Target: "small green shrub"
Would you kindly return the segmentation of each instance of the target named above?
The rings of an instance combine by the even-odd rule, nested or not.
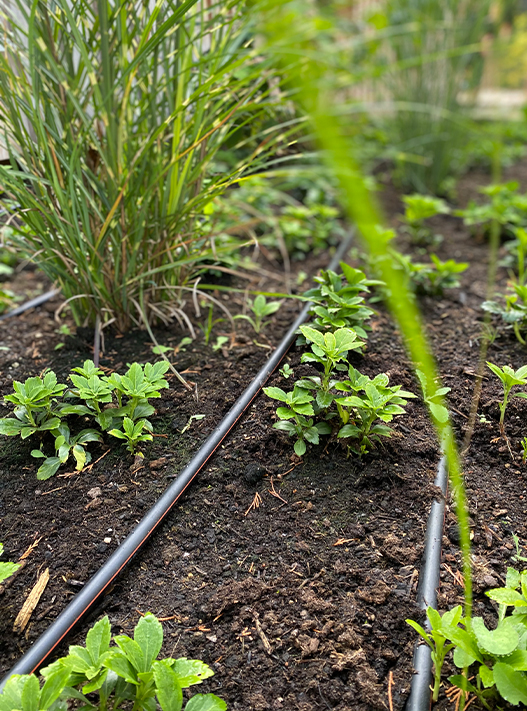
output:
[[[444,200],[431,196],[416,193],[412,195],[406,195],[402,198],[405,205],[404,221],[406,230],[410,235],[415,244],[436,244],[443,238],[439,235],[434,235],[431,230],[425,223],[426,220],[439,214],[450,214],[450,208]]]
[[[367,279],[365,274],[361,270],[353,268],[342,261],[340,265],[343,273],[342,277],[330,270],[321,271],[320,275],[314,278],[317,286],[304,292],[303,297],[308,299],[314,303],[310,310],[313,319],[311,326],[323,332],[343,328],[352,328],[360,338],[367,339],[367,322],[375,312],[367,305],[363,294],[368,294],[371,286],[378,286],[383,284],[376,280]]]
[[[467,208],[455,211],[454,215],[462,217],[465,225],[475,231],[482,234],[488,233],[493,222],[498,224],[503,234],[513,234],[513,228],[520,226],[527,226],[527,195],[518,193],[519,184],[514,181],[503,184],[495,184],[480,188],[480,192],[490,198],[489,202],[481,204],[471,201]]]
[[[384,373],[378,374],[372,379],[362,374],[350,364],[347,380],[335,382],[334,388],[349,394],[335,399],[339,416],[342,426],[337,433],[338,439],[353,440],[353,444],[348,444],[348,452],[353,452],[360,456],[366,454],[376,441],[380,441],[380,437],[390,437],[393,430],[384,423],[392,421],[395,415],[404,414],[408,399],[416,397],[413,393],[401,389],[401,386],[389,386],[389,377]]]
[[[334,333],[328,332],[322,333],[308,325],[299,327],[307,341],[311,341],[311,352],[302,353],[301,362],[317,363],[324,369],[320,375],[307,376],[296,381],[292,392],[286,393],[279,388],[273,387],[264,388],[265,394],[286,404],[287,408],[279,407],[276,414],[281,420],[273,425],[277,429],[286,431],[292,436],[296,435],[295,452],[301,457],[307,449],[305,442],[319,444],[319,435],[332,433],[330,422],[335,418],[341,419],[337,437],[347,441],[348,453],[353,452],[360,456],[366,453],[381,436],[390,437],[393,431],[384,423],[391,421],[395,415],[403,414],[408,398],[415,397],[412,393],[402,390],[400,386],[388,386],[388,375],[379,373],[373,380],[362,374],[351,365],[345,364],[349,351],[361,348],[365,344],[357,339],[357,334],[350,328],[337,329]],[[347,371],[348,380],[337,380],[338,372]],[[339,392],[349,393],[344,397],[339,397]],[[335,402],[336,410],[331,408]],[[319,423],[312,418],[319,418]]]
[[[163,626],[153,614],[147,613],[136,625],[133,638],[123,635],[116,635],[111,646],[111,626],[107,616],[97,622],[88,632],[85,646],[70,646],[68,654],[40,671],[44,682],[42,686],[36,675],[14,675],[9,678],[0,696],[0,711],[62,711],[66,708],[102,711],[132,708],[136,711],[154,711],[158,704],[162,711],[182,711],[184,702],[183,690],[200,683],[214,674],[210,667],[198,660],[165,658],[157,660],[163,641]],[[195,694],[184,705],[185,711],[226,711],[227,703],[213,694]]]
[[[515,371],[509,366],[505,365],[501,368],[494,364],[487,361],[487,365],[492,372],[501,380],[504,392],[502,401],[499,405],[500,413],[500,429],[504,432],[504,419],[510,392],[514,386],[527,384],[527,365],[521,367]],[[527,393],[515,393],[514,396],[527,399]]]
[[[151,441],[152,425],[147,418],[156,411],[147,400],[161,397],[159,390],[169,387],[163,376],[169,368],[169,363],[165,360],[150,364],[133,363],[124,376],[114,373],[107,377],[91,360],[86,360],[82,367],[73,368],[70,378],[74,387],[67,389],[66,385],[57,384],[56,374],[51,371],[45,374],[43,378],[35,377],[27,379],[25,383],[14,382],[15,393],[4,397],[5,401],[16,405],[14,412],[15,418],[0,418],[0,434],[11,436],[19,435],[24,439],[35,434],[49,431],[54,437],[55,456],[47,457],[41,448],[32,450],[32,456],[46,460],[38,469],[37,478],[42,480],[50,478],[72,454],[76,462],[76,467],[79,471],[92,459],[85,446],[90,442],[101,441],[101,432],[88,427],[73,435],[64,419],[69,416],[91,417],[101,430],[127,441],[129,451],[133,453],[138,442]],[[73,399],[81,401],[73,404],[68,401]],[[62,402],[57,401],[59,396],[63,397]]]
[[[489,702],[502,699],[513,705],[527,705],[527,653],[526,649],[527,629],[527,571],[521,572],[508,567],[505,587],[489,590],[485,594],[498,605],[497,619],[490,630],[482,617],[465,618],[459,605],[441,616],[437,611],[429,607],[426,612],[431,625],[431,633],[427,632],[413,620],[406,620],[432,649],[432,659],[435,667],[434,700],[438,698],[442,667],[447,653],[453,649],[453,663],[460,669],[470,668],[468,677],[463,674],[452,675],[447,680],[462,690],[474,694],[485,709],[491,709]],[[512,612],[507,614],[510,607]]]
[[[523,335],[527,329],[527,286],[519,283],[512,282],[509,288],[509,292],[503,295],[496,295],[502,297],[504,301],[489,300],[482,302],[482,309],[493,314],[499,315],[508,328],[513,328],[516,337],[519,342],[525,345],[526,341]]]

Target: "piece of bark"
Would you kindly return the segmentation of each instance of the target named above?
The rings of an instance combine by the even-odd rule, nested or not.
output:
[[[25,628],[46,587],[49,580],[49,568],[47,568],[39,577],[35,585],[24,603],[15,620],[13,628],[13,632],[21,633]]]

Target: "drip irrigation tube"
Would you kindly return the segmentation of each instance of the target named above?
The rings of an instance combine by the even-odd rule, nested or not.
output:
[[[442,457],[439,464],[435,481],[435,485],[440,488],[443,495],[440,500],[434,500],[431,507],[426,531],[425,546],[417,596],[417,602],[420,608],[424,610],[429,606],[437,608],[437,593],[440,577],[441,548],[448,480],[446,458]],[[431,695],[430,684],[432,676],[432,669],[431,650],[429,646],[418,641],[414,649],[413,664],[416,673],[412,678],[410,695],[405,708],[406,711],[424,711],[430,708],[431,702]],[[427,618],[425,627],[429,630],[430,626]]]
[[[61,292],[59,290],[55,289],[44,293],[28,301],[16,308],[0,316],[0,322],[11,317],[17,316],[30,309],[40,305],[50,300]]]
[[[138,551],[163,520],[251,403],[288,351],[295,339],[297,330],[307,317],[311,303],[307,303],[281,342],[250,384],[188,464],[128,536],[50,626],[21,658],[4,678],[0,684],[0,691],[11,674],[29,674],[38,669],[72,628],[83,616]],[[334,269],[350,247],[353,237],[353,231],[343,241],[337,250],[328,268]]]

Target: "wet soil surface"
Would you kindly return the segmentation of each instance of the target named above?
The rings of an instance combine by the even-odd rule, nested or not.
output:
[[[150,540],[67,642],[82,643],[91,622],[108,613],[114,634],[131,633],[140,615],[149,610],[164,620],[164,655],[199,658],[211,665],[216,674],[199,689],[216,692],[233,709],[372,711],[403,708],[410,688],[414,635],[404,618],[421,619],[415,602],[428,512],[437,490],[433,485],[439,459],[435,438],[421,401],[410,401],[406,415],[396,419],[394,436],[360,461],[349,457],[334,438],[310,449],[302,461],[293,455],[292,441],[271,428],[276,404],[260,394]],[[154,442],[145,446],[142,464],[113,442],[92,446],[93,464],[80,473],[65,469],[45,482],[36,481],[37,462],[29,456],[35,444],[3,438],[0,459],[0,539],[5,545],[4,560],[17,560],[26,552],[26,564],[0,596],[0,674],[8,671],[124,539],[212,431],[262,365],[299,310],[295,302],[287,302],[258,337],[237,320],[237,337],[217,352],[201,338],[178,350],[184,332],[178,327],[156,331],[158,342],[175,347],[170,359],[197,384],[199,402],[171,376],[170,387],[155,404]],[[526,433],[527,401],[513,398],[505,418],[513,457],[498,434],[500,384],[489,371],[485,375],[473,435],[464,459],[473,533],[476,615],[493,612],[483,590],[502,583],[514,552],[512,532],[527,544],[525,512],[527,482],[520,441]],[[440,217],[434,226],[445,238],[436,251],[439,257],[471,262],[460,287],[438,299],[424,298],[420,304],[443,378],[460,442],[466,437],[477,375],[487,268],[487,245],[471,236],[456,217]],[[0,394],[10,393],[13,378],[22,380],[49,367],[64,381],[69,370],[91,356],[92,332],[80,330],[71,338],[59,334],[53,316],[58,300],[1,325]],[[419,392],[392,319],[380,308],[364,355],[350,355],[351,362],[366,374],[389,373],[391,383]],[[442,611],[462,600],[457,529],[449,498],[444,536],[439,606]],[[122,372],[128,362],[152,360],[151,344],[144,333],[133,333],[123,337],[107,334],[102,367]],[[526,363],[526,353],[511,333],[497,323],[498,337],[490,347],[487,360],[517,368]],[[47,568],[50,580],[24,631],[13,634],[13,623],[26,597]],[[387,186],[382,196],[389,216],[402,211],[396,191]],[[297,376],[311,372],[294,347],[287,358]],[[459,194],[472,197],[482,176],[467,176]],[[518,177],[527,188],[525,166],[517,166],[506,178]],[[277,372],[269,382],[288,390],[291,384]],[[310,269],[327,264],[327,254],[309,263]],[[235,313],[238,299],[229,294],[224,300]],[[508,275],[501,269],[498,276],[502,288]],[[453,708],[443,697],[439,708]],[[213,338],[229,327],[221,323]]]

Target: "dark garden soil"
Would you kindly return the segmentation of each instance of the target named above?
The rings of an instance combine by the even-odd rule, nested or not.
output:
[[[108,613],[114,633],[131,633],[140,615],[149,610],[165,620],[164,655],[199,658],[213,666],[216,675],[201,687],[226,699],[230,710],[367,711],[403,707],[409,691],[415,635],[404,619],[419,616],[415,601],[428,511],[437,490],[433,485],[439,458],[434,435],[423,405],[416,399],[395,422],[395,435],[361,461],[349,457],[335,439],[311,449],[301,462],[292,453],[292,442],[271,428],[276,405],[262,395],[257,399],[153,537],[68,642],[82,643],[90,623]],[[174,347],[173,363],[198,385],[199,402],[173,379],[156,406],[154,443],[146,446],[142,466],[112,441],[92,448],[94,463],[80,473],[65,470],[46,482],[37,482],[31,444],[3,438],[0,459],[0,540],[5,544],[5,560],[17,560],[31,548],[24,567],[0,596],[0,674],[6,673],[122,541],[223,417],[290,324],[299,307],[293,302],[285,304],[258,338],[237,320],[238,335],[229,348],[215,352],[200,339],[179,352],[177,347],[185,333],[177,327],[155,332],[160,343]],[[522,463],[520,441],[526,432],[527,401],[513,398],[506,417],[513,458],[498,433],[500,384],[489,372],[484,374],[482,394],[465,463],[474,544],[475,614],[493,613],[484,589],[501,584],[514,553],[512,532],[527,545],[527,466]],[[445,238],[437,251],[439,257],[471,262],[460,287],[439,298],[420,301],[448,395],[460,443],[466,434],[477,376],[482,321],[481,303],[486,294],[487,245],[469,235],[458,218],[440,217],[434,226]],[[12,383],[51,367],[63,380],[70,369],[91,356],[91,332],[80,329],[74,337],[59,335],[53,314],[57,301],[1,324],[0,394],[10,392]],[[391,383],[418,392],[399,338],[391,320],[381,309],[373,321],[366,354],[350,356],[354,365],[369,375],[387,371]],[[462,601],[457,528],[449,505],[445,525],[439,606],[441,610]],[[151,345],[145,333],[107,336],[101,365],[121,372],[129,362],[152,360]],[[527,356],[511,332],[498,325],[499,336],[489,348],[488,361],[520,367]],[[43,570],[49,569],[50,580],[24,632],[13,633],[14,619]],[[471,175],[460,184],[459,196],[464,202],[487,177]],[[386,186],[383,197],[388,214],[396,216],[401,209],[395,190]],[[310,371],[294,347],[287,358],[297,376]],[[527,189],[527,166],[508,170],[507,180],[518,177]],[[235,313],[240,299],[218,294]],[[277,374],[269,381],[287,390],[290,383]],[[308,266],[325,266],[329,257],[322,255]],[[195,413],[206,416],[182,431]],[[499,270],[500,285],[505,285],[506,272]],[[443,698],[440,709],[454,708]]]

